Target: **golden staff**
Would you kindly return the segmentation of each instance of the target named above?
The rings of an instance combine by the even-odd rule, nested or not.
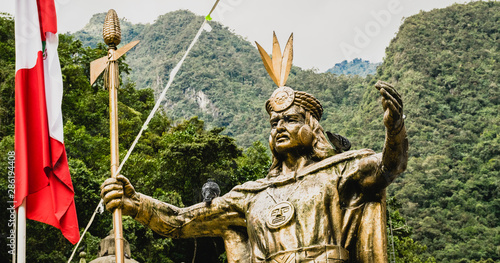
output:
[[[124,54],[137,44],[139,41],[134,41],[126,45],[119,49],[117,47],[121,40],[121,31],[118,17],[114,9],[110,9],[106,16],[103,28],[103,37],[105,42],[108,46],[108,55],[91,62],[90,67],[90,83],[92,85],[101,73],[106,69],[104,86],[109,88],[110,133],[111,163],[111,177],[115,178],[117,175],[116,173],[119,166],[118,124],[117,90],[119,86],[119,72],[117,60]],[[122,216],[121,209],[117,208],[113,213],[113,224],[115,239],[115,255],[117,263],[124,263],[124,242],[122,228]]]

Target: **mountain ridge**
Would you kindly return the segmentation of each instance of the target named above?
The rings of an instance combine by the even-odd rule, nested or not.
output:
[[[372,63],[367,60],[363,60],[360,58],[356,58],[350,61],[345,60],[339,63],[337,63],[331,68],[326,71],[333,74],[342,75],[342,74],[347,75],[358,75],[362,77],[366,77],[368,75],[376,75],[376,68],[382,64],[381,62],[377,63]]]

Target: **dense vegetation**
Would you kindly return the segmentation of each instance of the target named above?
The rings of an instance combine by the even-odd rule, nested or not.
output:
[[[383,64],[379,67],[375,78],[390,81],[397,86],[405,101],[405,112],[410,144],[410,157],[407,171],[389,188],[389,195],[395,197],[402,205],[400,211],[414,231],[412,237],[429,248],[422,255],[435,257],[438,262],[470,262],[483,259],[500,260],[500,227],[499,223],[500,207],[499,105],[500,61],[500,4],[496,2],[476,2],[465,5],[454,5],[444,9],[425,12],[406,18],[397,35],[386,50],[386,57]],[[376,131],[380,124],[377,115],[380,111],[377,101],[364,99],[356,116],[347,126],[365,128],[353,130],[347,135],[355,141],[363,141],[364,146],[374,148],[378,146],[377,140],[367,140],[381,135]],[[367,90],[363,98],[374,98],[377,91]]]
[[[364,77],[370,74],[373,75],[376,73],[376,68],[382,63],[370,63],[369,61],[360,59],[361,58],[355,58],[354,60],[349,62],[345,60],[340,63],[336,63],[333,67],[327,70],[327,72],[339,75],[358,75]]]
[[[208,127],[225,127],[224,134],[234,137],[240,146],[249,147],[256,140],[266,143],[268,130],[267,115],[263,106],[265,101],[274,89],[273,85],[264,68],[257,50],[248,42],[217,23],[211,23],[212,31],[203,33],[178,74],[174,83],[167,94],[163,107],[167,116],[176,119],[197,116],[208,124]],[[203,19],[188,11],[177,11],[160,16],[153,24],[139,25],[142,29],[135,38],[141,41],[134,50],[128,53],[127,61],[133,70],[129,78],[135,83],[139,89],[152,88],[156,95],[160,93],[168,81],[170,72],[182,56],[202,23]],[[75,33],[75,37],[88,36],[89,28],[102,27],[104,19],[101,18],[103,13],[95,16],[83,30]],[[136,25],[128,27],[130,32]],[[102,39],[101,33],[97,34]],[[94,19],[99,16],[100,20]]]
[[[385,59],[375,75],[364,77],[319,73],[294,67],[287,85],[296,89],[310,92],[322,101],[325,111],[322,123],[325,129],[346,135],[352,142],[355,149],[370,148],[380,151],[384,140],[381,105],[373,85],[378,78],[394,83],[403,96],[410,147],[410,158],[407,171],[389,187],[388,198],[396,251],[396,262],[500,262],[500,197],[500,149],[499,87],[500,79],[500,2],[475,2],[422,13],[406,18],[396,37],[387,49]],[[235,184],[263,176],[269,163],[265,142],[268,135],[267,114],[262,106],[274,88],[262,65],[257,51],[251,44],[215,22],[212,32],[204,32],[168,93],[163,113],[156,116],[124,171],[139,191],[181,206],[199,201],[199,189],[208,177],[214,177],[225,191]],[[76,35],[91,47],[86,47],[70,36],[61,35],[60,54],[65,84],[64,106],[65,137],[72,174],[75,182],[77,208],[81,228],[86,224],[98,201],[98,186],[109,174],[107,93],[100,82],[91,87],[88,82],[88,62],[106,54],[104,46],[99,44],[101,16]],[[177,11],[160,17],[151,25],[127,25],[124,33],[141,40],[140,45],[130,52],[121,69],[124,82],[120,91],[120,152],[125,152],[152,106],[154,97],[168,80],[168,74],[180,57],[203,19],[185,11]],[[12,17],[0,18],[0,157],[13,149],[13,102],[14,58]],[[194,242],[162,238],[127,217],[124,222],[126,237],[131,244],[134,258],[142,262],[172,262],[191,261]],[[29,237],[28,242],[36,253],[30,255],[30,262],[47,262],[62,261],[70,255],[71,247],[54,228],[29,221],[28,231],[43,232],[45,236]],[[97,255],[97,240],[105,236],[110,228],[111,217],[108,213],[98,216],[85,242],[85,249],[91,257]],[[197,257],[214,261],[216,256],[204,252],[211,250],[222,252],[220,240],[200,239]],[[7,192],[6,177],[0,179],[0,191]],[[0,258],[8,258],[7,250],[1,250]],[[0,162],[0,171],[5,171],[6,162]],[[6,195],[1,195],[0,202],[7,203]],[[7,217],[6,210],[0,212],[3,219]],[[1,226],[2,236],[9,230]],[[178,156],[193,156],[187,160]]]
[[[377,72],[378,77],[396,82],[405,99],[411,158],[407,171],[390,190],[403,204],[401,213],[406,216],[414,231],[414,238],[429,247],[426,253],[433,255],[438,262],[466,262],[471,259],[491,258],[500,261],[500,173],[500,106],[500,2],[476,2],[465,5],[454,5],[445,9],[423,13],[406,19],[399,32],[386,51],[386,59]],[[375,105],[366,105],[365,112],[370,115]]]

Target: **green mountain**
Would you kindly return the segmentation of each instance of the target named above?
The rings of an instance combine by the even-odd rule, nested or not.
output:
[[[474,2],[464,5],[454,5],[444,9],[434,10],[406,18],[397,35],[386,50],[386,57],[382,65],[378,68],[376,77],[396,84],[405,101],[406,122],[410,144],[410,157],[407,171],[389,188],[390,192],[402,205],[401,211],[415,231],[413,237],[429,248],[424,254],[432,254],[438,262],[467,262],[490,258],[498,262],[500,258],[500,190],[500,118],[499,114],[500,92],[500,2]],[[364,100],[361,112],[350,125],[366,127],[355,136],[368,139],[378,123],[378,118],[373,118],[380,110],[377,102]],[[369,89],[364,97],[374,97],[376,92]],[[367,146],[374,147],[373,143],[368,141]]]
[[[203,33],[179,72],[174,83],[168,91],[163,107],[167,115],[174,120],[190,117],[196,115],[205,121],[211,127],[225,127],[225,133],[235,137],[242,146],[250,146],[255,139],[265,142],[267,129],[266,113],[263,106],[265,101],[275,88],[261,64],[257,50],[248,42],[217,23],[211,23],[213,31]],[[127,61],[131,68],[130,81],[134,81],[139,89],[148,88],[153,88],[158,96],[168,81],[170,72],[183,55],[204,19],[188,11],[182,10],[160,16],[153,24],[139,26],[142,28],[135,38],[141,40],[140,44],[127,54]],[[97,19],[103,16],[101,14],[94,17],[86,28],[102,27],[103,18],[96,27]],[[74,36],[78,38],[83,34],[79,31]],[[133,26],[128,28],[134,32],[138,31]]]
[[[83,46],[95,48],[100,42],[104,43],[102,35],[103,33],[103,26],[106,15],[106,13],[99,13],[93,15],[89,22],[84,28],[72,34],[74,37],[82,42]],[[122,43],[128,43],[132,41],[143,29],[147,25],[139,24],[133,24],[122,17],[120,20],[120,26],[122,34]]]
[[[264,69],[257,49],[250,43],[218,23],[210,23],[213,28],[211,32],[204,32],[181,68],[163,103],[163,108],[167,116],[175,120],[188,119],[192,116],[199,116],[210,127],[225,127],[224,133],[235,138],[240,146],[247,147],[257,140],[266,144],[268,136],[269,126],[264,104],[275,88],[275,86]],[[170,72],[183,55],[204,19],[188,11],[179,10],[161,16],[152,24],[134,26],[125,22],[128,32],[136,32],[135,39],[141,40],[140,44],[127,54],[127,62],[131,69],[128,81],[134,81],[139,89],[152,88],[158,96],[168,81]],[[331,74],[318,74],[293,67],[287,85],[315,94],[323,101],[326,108],[325,118],[331,117],[332,130],[341,129],[339,119],[348,120],[349,116],[331,115],[342,112],[345,95],[349,93],[356,94],[365,80],[359,77],[340,76],[336,77]],[[97,28],[102,28],[105,14],[98,14],[93,17],[83,30],[77,32],[73,35],[93,47],[102,42],[101,33]],[[88,37],[92,31],[98,37]],[[354,102],[345,102],[351,106]],[[122,44],[128,42],[123,39]],[[122,35],[127,34],[125,30]]]
[[[358,75],[364,77],[370,74],[374,75],[378,66],[383,63],[370,63],[369,61],[360,59],[361,58],[355,58],[354,60],[349,62],[345,60],[340,63],[337,63],[331,68],[326,71],[327,72],[339,75]]]

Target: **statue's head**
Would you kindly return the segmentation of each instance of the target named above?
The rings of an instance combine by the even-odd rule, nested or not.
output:
[[[256,43],[264,65],[272,80],[278,87],[273,93],[270,98],[266,103],[266,109],[270,116],[271,130],[269,141],[273,156],[273,163],[270,169],[270,176],[274,173],[279,173],[280,165],[283,156],[291,151],[307,157],[313,160],[320,160],[325,158],[332,153],[333,148],[328,142],[319,123],[323,112],[323,109],[319,101],[313,95],[303,92],[294,90],[285,86],[292,65],[293,53],[293,33],[290,37],[282,54],[275,34],[273,32],[273,46],[272,59],[258,43]]]
[[[320,161],[330,155],[333,149],[324,135],[323,129],[319,123],[323,112],[322,104],[313,96],[305,92],[295,91],[288,87],[280,87],[274,91],[271,97],[266,103],[266,109],[270,117],[271,133],[270,131],[269,143],[273,156],[273,163],[271,170],[282,161],[282,156],[292,151],[296,154],[306,156],[312,160]]]

